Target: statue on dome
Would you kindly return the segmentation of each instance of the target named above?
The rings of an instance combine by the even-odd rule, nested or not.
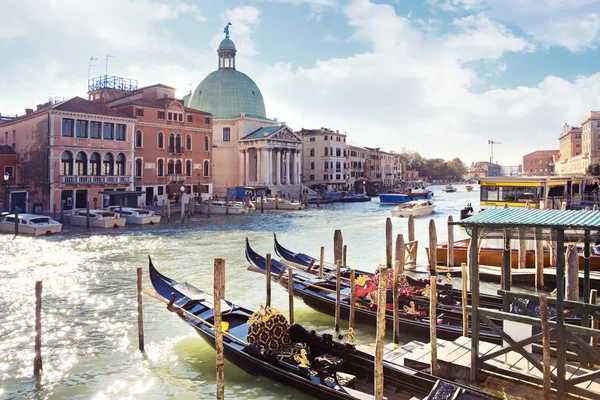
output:
[[[232,22],[228,22],[228,23],[224,29],[224,31],[223,31],[226,35],[227,40],[229,37],[229,26],[233,25],[230,23]]]

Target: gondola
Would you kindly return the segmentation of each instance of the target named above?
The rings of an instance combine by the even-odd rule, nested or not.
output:
[[[312,271],[316,272],[318,268],[313,266],[318,266],[320,261],[315,258],[303,253],[296,253],[283,247],[278,241],[275,233],[274,235],[274,248],[275,252],[285,263],[288,262],[307,268],[312,265],[313,267]],[[501,296],[480,293],[480,305],[485,307],[497,309],[502,309],[502,300]],[[462,291],[454,288],[450,284],[437,283],[438,290],[450,293],[453,299],[462,299]],[[407,275],[406,277],[408,282],[411,286],[423,287],[428,283],[427,279],[418,280]],[[324,271],[328,273],[335,274],[335,265],[328,263],[324,263]],[[349,277],[349,267],[341,273],[343,277]],[[367,274],[367,271],[356,270],[356,274]],[[467,297],[470,304],[471,297],[469,293]]]
[[[355,346],[335,341],[329,334],[317,335],[314,331],[310,332],[300,325],[296,324],[289,327],[283,315],[273,312],[277,319],[273,318],[270,330],[266,330],[257,335],[252,324],[256,322],[258,327],[266,328],[267,324],[260,325],[260,320],[252,319],[258,314],[227,301],[222,302],[222,321],[228,325],[223,340],[225,358],[248,373],[259,374],[297,388],[305,393],[324,399],[373,399],[374,359],[370,354],[357,350]],[[144,291],[148,294],[166,303],[171,301],[168,308],[189,325],[214,348],[215,344],[213,296],[187,283],[180,283],[158,272],[150,259],[149,264],[150,278],[155,291]],[[420,372],[407,372],[388,363],[384,363],[384,396],[391,400],[403,400],[415,396],[430,399],[492,399],[489,395],[442,380]],[[256,338],[270,335],[283,325],[285,337],[289,339],[282,349],[272,342],[261,348],[253,342]],[[302,349],[294,358],[289,358],[289,350],[295,351]],[[260,309],[268,314],[274,309]]]
[[[298,269],[290,268],[292,272],[294,295],[300,296],[307,305],[317,310],[331,315],[335,313],[336,298],[335,291],[336,285],[335,278],[328,276],[321,279],[317,276]],[[415,297],[406,307],[401,307],[399,317],[403,332],[407,332],[423,336],[429,336],[430,326],[428,304],[421,303],[421,307]],[[460,307],[445,305],[440,305],[436,311],[437,329],[438,338],[449,340],[455,340],[462,335],[462,311]],[[356,298],[358,305],[355,309],[355,321],[371,324],[376,324],[377,311],[376,307],[370,307],[365,299]],[[254,251],[246,239],[246,257],[250,264],[249,271],[265,273],[266,269],[266,259]],[[271,275],[287,288],[287,282],[288,276],[281,271],[287,269],[285,265],[276,260],[271,260]],[[340,309],[342,318],[347,318],[349,314],[349,300],[350,288],[346,283],[340,291],[342,295]],[[488,328],[481,326],[479,335],[481,340],[496,343],[501,343],[499,336]],[[386,313],[387,325],[390,329],[393,325],[393,315],[389,309]],[[388,298],[388,303],[392,302]]]

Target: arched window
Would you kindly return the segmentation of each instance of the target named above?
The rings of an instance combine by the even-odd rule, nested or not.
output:
[[[178,153],[182,153],[182,142],[181,135],[179,134],[177,134],[175,140],[175,152]]]
[[[143,146],[143,142],[142,131],[138,130],[136,132],[136,136],[135,145],[137,148],[141,148]]]
[[[112,154],[110,153],[106,153],[103,158],[103,164],[104,168],[103,169],[103,175],[107,176],[111,176],[114,175],[114,159]]]
[[[326,146],[324,149],[324,155],[327,156],[328,156],[328,149]]]
[[[169,153],[174,153],[175,151],[175,137],[174,133],[170,133],[169,138],[169,145],[168,143],[169,149]]]
[[[315,156],[315,150],[316,149],[312,148],[310,150],[310,156],[313,157]]]
[[[164,176],[164,161],[163,159],[159,159],[157,165],[158,163],[157,173],[159,178]]]
[[[101,175],[100,171],[101,171],[100,167],[101,159],[99,153],[95,152],[90,155],[89,164],[89,175],[96,176],[97,176]]]
[[[336,156],[339,156],[337,157],[341,156],[341,150],[340,148],[336,148]]]
[[[163,132],[159,132],[158,135],[158,147],[159,149],[163,149],[164,147],[164,134]]]
[[[311,170],[314,170],[315,168],[315,163],[313,162],[311,162]]]
[[[168,163],[168,174],[171,175],[175,173],[174,162],[173,160],[169,160]]]
[[[135,176],[138,177],[142,177],[143,168],[143,162],[141,158],[137,158],[135,162]]]
[[[177,160],[175,164],[175,174],[182,174],[182,162],[181,160]]]
[[[204,151],[207,152],[209,151],[209,145],[210,147],[209,138],[208,136],[205,136],[204,139]]]
[[[73,155],[70,151],[66,151],[62,153],[61,158],[61,174],[64,176],[72,176],[73,174]]]
[[[191,160],[187,160],[186,163],[185,168],[185,172],[186,176],[191,177],[192,169],[192,164]]]
[[[330,150],[331,157],[332,156],[334,155],[333,147],[331,147]]]
[[[80,176],[84,176],[87,175],[87,157],[86,153],[82,152],[78,152],[76,156],[76,161],[75,159],[76,167],[76,175]]]
[[[191,135],[187,135],[186,138],[186,149],[187,151],[191,151],[192,149],[192,139]]]
[[[210,176],[209,165],[209,161],[207,160],[203,162],[204,172],[204,177],[206,177]]]
[[[120,152],[117,156],[116,161],[116,175],[120,176],[124,176],[126,173],[126,158],[124,154]]]

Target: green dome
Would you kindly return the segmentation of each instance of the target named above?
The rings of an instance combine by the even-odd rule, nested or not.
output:
[[[224,38],[226,39],[223,39],[219,46],[217,51],[226,50],[231,50],[236,51],[236,48],[234,42],[228,38]]]
[[[258,87],[253,80],[246,75],[232,68],[223,68],[209,74],[197,87],[188,102],[186,106],[211,113],[214,118],[232,118],[239,117],[241,113],[266,118],[265,104],[260,91]],[[222,44],[226,41],[233,43],[229,39],[225,39]]]

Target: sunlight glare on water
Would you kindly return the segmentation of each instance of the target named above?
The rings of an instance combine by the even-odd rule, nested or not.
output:
[[[393,207],[380,205],[376,198],[371,203],[333,204],[298,212],[277,212],[249,215],[198,217],[181,224],[180,219],[150,227],[127,227],[118,231],[98,231],[66,226],[64,234],[37,238],[3,235],[0,242],[0,355],[0,398],[73,399],[144,399],[173,398],[182,399],[215,398],[215,351],[184,323],[151,298],[144,297],[144,323],[147,360],[138,351],[136,283],[136,267],[144,267],[144,287],[150,286],[146,268],[149,254],[160,271],[179,281],[186,281],[212,292],[213,259],[218,257],[226,259],[226,295],[229,300],[251,309],[257,308],[264,300],[264,276],[246,271],[247,265],[244,254],[244,241],[247,236],[255,250],[262,254],[271,252],[275,258],[272,233],[276,232],[281,243],[292,250],[318,256],[320,246],[326,246],[326,260],[333,261],[333,230],[341,228],[348,251],[348,265],[373,272],[385,259],[385,221]],[[255,399],[307,399],[303,393],[263,377],[251,375],[225,362],[226,398]],[[459,210],[468,203],[478,204],[478,191],[467,193],[462,185],[458,192],[446,194],[434,186],[438,241],[445,241],[447,236],[446,222],[449,214],[458,219]],[[35,280],[43,280],[42,351],[44,372],[40,388],[36,388],[33,367],[35,328]],[[311,310],[298,299],[295,304],[295,321],[318,331],[333,331],[333,317]],[[420,242],[418,264],[425,270],[429,216],[416,220],[416,234]],[[273,285],[273,305],[287,313],[287,292],[278,285]],[[374,326],[357,325],[356,335],[359,342],[374,343]],[[407,219],[393,219],[394,234],[403,233],[407,241]],[[467,237],[463,230],[456,229],[455,239]],[[415,339],[405,335],[405,341]]]

